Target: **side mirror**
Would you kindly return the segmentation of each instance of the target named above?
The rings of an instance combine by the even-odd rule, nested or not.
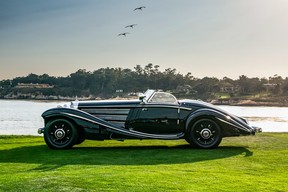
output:
[[[143,102],[143,100],[146,96],[142,93],[141,93],[137,96],[140,98],[138,99],[142,101],[140,102]]]

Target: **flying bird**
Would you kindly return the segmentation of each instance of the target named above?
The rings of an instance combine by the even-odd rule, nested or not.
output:
[[[138,7],[134,9],[134,11],[139,10],[143,11],[142,10],[142,9],[147,7],[144,6],[140,6],[142,7]]]
[[[138,24],[133,24],[125,26],[125,28],[131,27],[132,28]]]
[[[118,34],[118,36],[125,36],[125,38],[127,34],[130,34],[127,32],[123,33]]]

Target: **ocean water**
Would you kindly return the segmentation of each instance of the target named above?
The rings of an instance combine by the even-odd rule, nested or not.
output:
[[[251,107],[237,106],[218,106],[221,108],[233,114],[243,117],[247,119],[250,125],[254,126],[261,127],[263,132],[288,132],[288,107],[263,107],[255,106]]]
[[[37,132],[38,128],[44,127],[44,122],[41,115],[45,110],[55,107],[59,105],[69,104],[69,102],[45,102],[33,101],[11,100],[0,100],[0,135],[38,135]],[[221,108],[229,112],[239,116],[247,118],[251,126],[257,126],[262,128],[263,132],[288,132],[288,107],[248,107],[226,106],[218,106]]]
[[[44,127],[44,121],[41,116],[44,111],[50,108],[57,107],[57,105],[63,104],[63,102],[40,102],[16,100],[0,100],[0,135],[38,135],[37,132],[38,128]]]

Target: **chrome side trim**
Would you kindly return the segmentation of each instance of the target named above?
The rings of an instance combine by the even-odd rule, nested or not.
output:
[[[130,111],[130,109],[102,109],[96,108],[92,109],[90,108],[86,109],[85,108],[81,109],[81,110],[91,114],[102,114],[100,115],[108,114],[123,115],[128,115]]]
[[[64,112],[60,112],[60,114],[66,115],[78,118],[95,124],[103,126],[116,132],[119,133],[129,136],[131,136],[141,138],[161,139],[165,139],[170,140],[178,139],[184,136],[184,133],[182,133],[175,135],[157,135],[145,133],[135,131],[131,130],[126,130],[122,128],[116,126],[108,122],[93,116],[89,114],[86,114],[93,117],[91,118],[97,118],[97,120],[101,121],[103,122],[97,122],[93,120],[76,115]]]
[[[233,123],[227,121],[221,118],[217,117],[214,117],[217,119],[225,123],[235,127],[242,130],[249,132],[251,132],[251,129],[245,127],[236,121],[232,119],[231,120]]]
[[[100,115],[96,114],[94,115],[93,113],[93,116],[97,117],[104,120],[111,121],[124,121],[122,122],[126,121],[127,117],[127,115]]]

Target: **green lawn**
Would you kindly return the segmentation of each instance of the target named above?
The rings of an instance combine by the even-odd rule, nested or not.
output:
[[[184,141],[164,141],[154,140],[117,142],[119,141],[86,141],[70,150],[49,150],[45,144],[42,137],[16,136],[0,136],[0,191],[130,191],[203,191],[207,192],[214,191],[262,191],[288,191],[288,134],[276,133],[261,133],[256,136],[225,138],[218,149],[210,150],[193,149]]]

